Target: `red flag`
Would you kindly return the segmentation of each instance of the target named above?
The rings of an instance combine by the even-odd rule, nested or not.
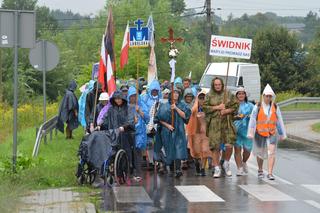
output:
[[[112,63],[111,60],[110,55],[108,55],[107,60],[107,79],[108,93],[110,97],[115,90],[116,92],[116,86],[115,79],[113,73]]]
[[[122,46],[120,58],[120,67],[122,70],[127,63],[128,63],[129,47],[129,24],[127,24],[125,32],[123,41]]]
[[[110,7],[109,11],[107,24],[105,34],[102,41],[101,47],[101,51],[98,81],[102,84],[102,87],[103,91],[104,91],[109,88],[108,83],[116,85],[115,82],[115,70],[116,66],[115,63],[114,42],[114,28],[112,12],[111,8]],[[114,91],[108,91],[109,95],[110,94]],[[110,61],[107,61],[108,58],[110,58]],[[113,86],[110,87],[113,88]]]
[[[98,81],[102,86],[102,90],[105,91],[106,87],[106,77],[105,79],[107,69],[106,64],[107,66],[106,59],[105,41],[105,38],[103,34],[102,38],[101,49],[100,53],[99,70],[98,77]]]

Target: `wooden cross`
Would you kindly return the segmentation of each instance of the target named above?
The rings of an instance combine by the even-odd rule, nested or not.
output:
[[[176,38],[174,38],[174,32],[172,28],[170,27],[168,31],[169,33],[169,38],[161,38],[161,42],[164,43],[170,43],[170,50],[177,49],[174,47],[174,43],[177,42],[183,42],[184,40],[184,39],[180,37]],[[175,83],[171,82],[171,98],[172,104],[176,104],[174,102],[174,84]],[[174,128],[174,111],[172,108],[171,113],[171,124]]]
[[[174,38],[174,32],[172,28],[170,27],[168,31],[169,33],[169,38],[161,38],[161,42],[163,43],[170,42],[168,43],[172,44],[176,42],[183,42],[184,40],[184,39],[180,37],[176,38]]]

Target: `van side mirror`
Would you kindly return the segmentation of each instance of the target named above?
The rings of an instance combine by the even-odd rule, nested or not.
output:
[[[239,79],[238,84],[238,86],[244,86],[243,83],[243,78],[242,75]]]

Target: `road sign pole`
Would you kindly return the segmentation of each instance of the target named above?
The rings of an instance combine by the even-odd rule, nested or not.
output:
[[[43,54],[42,55],[42,60],[43,72],[42,70],[43,76],[43,123],[47,122],[46,121],[46,69],[47,65],[46,58],[47,58],[46,54],[47,48],[47,44],[45,40],[42,40],[41,42],[42,46],[41,44]],[[44,142],[46,143],[46,135],[44,138]]]
[[[45,40],[43,40],[41,41],[42,45],[42,51],[43,53],[42,58],[43,72],[42,70],[43,74],[43,121],[45,124],[46,120],[46,72],[47,62],[46,60],[47,56],[46,51],[47,53],[47,44]]]
[[[17,108],[18,102],[17,104],[18,98],[18,28],[18,11],[15,11],[14,14],[14,20],[15,26],[14,35],[14,96],[13,123],[14,124],[13,129],[13,159],[12,157],[13,163],[13,172],[16,172],[16,168],[17,150]]]

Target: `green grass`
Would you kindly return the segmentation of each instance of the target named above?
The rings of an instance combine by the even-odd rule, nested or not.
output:
[[[317,124],[312,125],[312,130],[316,132],[320,133],[320,123],[315,123]]]
[[[78,128],[74,133],[75,140],[65,140],[65,136],[60,133],[56,136],[53,136],[53,141],[46,144],[42,143],[39,150],[38,158],[32,159],[32,152],[35,140],[35,128],[30,128],[18,133],[18,149],[19,155],[18,162],[17,173],[12,173],[11,170],[12,146],[12,138],[7,138],[5,142],[0,145],[0,212],[12,212],[19,201],[19,197],[29,190],[43,189],[57,187],[78,187],[75,176],[76,167],[78,162],[77,153],[78,149],[83,133],[82,129]],[[87,187],[81,187],[85,192]]]
[[[319,111],[320,109],[320,104],[316,103],[300,103],[298,104],[294,104],[284,107],[281,108],[282,111]]]

